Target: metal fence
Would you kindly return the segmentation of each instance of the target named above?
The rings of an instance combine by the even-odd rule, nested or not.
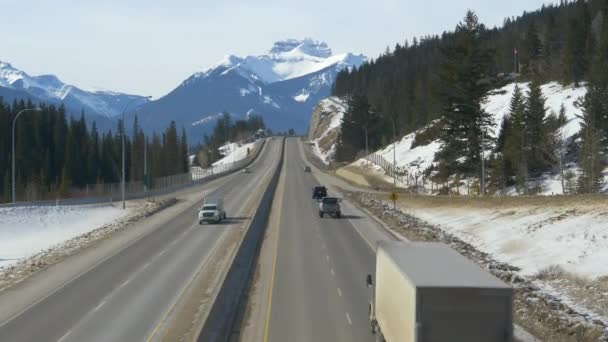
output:
[[[151,198],[153,201],[156,196],[162,195],[191,186],[205,183],[212,180],[231,173],[248,165],[256,159],[265,143],[265,139],[256,141],[253,149],[247,157],[238,161],[224,164],[205,169],[198,167],[192,167],[188,173],[179,174],[163,177],[152,177],[149,188],[141,181],[125,182],[125,199]],[[100,184],[91,184],[87,185],[82,189],[78,189],[71,192],[69,198],[58,198],[50,200],[34,201],[25,201],[14,203],[0,204],[0,208],[5,207],[13,207],[53,205],[75,205],[111,202],[122,199],[121,183],[102,183]]]
[[[394,167],[393,163],[388,161],[382,156],[376,153],[373,153],[363,157],[367,161],[380,167],[388,177],[396,178],[398,187],[405,187],[416,192],[426,192],[426,176],[423,170],[415,170],[413,171],[405,167]]]

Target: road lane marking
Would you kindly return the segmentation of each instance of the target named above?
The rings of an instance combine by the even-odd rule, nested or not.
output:
[[[152,262],[147,262],[141,269],[142,271],[149,267],[151,263]]]
[[[282,181],[282,184],[277,184],[275,191],[281,190],[280,199],[278,198],[273,199],[273,201],[279,200],[281,204],[278,211],[277,218],[276,222],[278,222],[277,232],[274,251],[274,257],[271,276],[269,294],[267,307],[266,318],[264,329],[264,334],[263,341],[266,342],[268,341],[269,331],[270,319],[272,308],[273,292],[275,280],[276,268],[278,256],[278,250],[280,238],[281,225],[282,207],[283,200],[284,196],[284,189],[286,182],[286,177],[284,171],[286,171],[286,163],[283,163],[280,179],[278,180]],[[271,207],[271,216],[272,214],[272,205]]]
[[[56,342],[61,342],[65,340],[72,332],[71,328],[70,330],[69,330]]]
[[[127,280],[122,283],[119,287],[120,288],[124,287],[125,286],[131,282],[132,278],[128,278]]]
[[[158,255],[159,257],[163,255],[166,251],[166,249],[163,249]]]
[[[347,311],[346,316],[346,318],[349,325],[352,325],[352,322],[349,314]]]
[[[333,269],[334,268],[330,269],[330,272],[332,276],[335,276],[335,273]]]
[[[340,297],[342,297],[342,292],[340,288],[337,288],[337,291]]]
[[[96,312],[97,311],[103,306],[106,304],[106,300],[104,300],[96,306],[92,311],[92,312]]]
[[[327,256],[326,254],[326,261],[329,262],[329,258],[330,259],[328,254]]]

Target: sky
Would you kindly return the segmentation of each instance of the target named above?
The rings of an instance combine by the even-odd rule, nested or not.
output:
[[[86,89],[100,89],[160,97],[171,91],[193,73],[213,66],[227,54],[243,56],[263,54],[270,49],[275,41],[290,38],[301,39],[307,37],[327,42],[335,53],[351,52],[364,54],[369,57],[376,57],[388,47],[412,38],[453,29],[469,8],[475,10],[483,23],[490,27],[502,25],[504,19],[540,8],[547,0],[375,0],[371,1],[333,0],[242,0],[128,0],[0,0],[0,60],[8,62],[31,75],[55,74],[64,82]]]

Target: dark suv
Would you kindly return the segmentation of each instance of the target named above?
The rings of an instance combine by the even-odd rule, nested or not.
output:
[[[319,215],[322,219],[326,215],[330,215],[340,219],[341,215],[341,208],[339,203],[340,199],[332,197],[325,197],[320,201],[319,206]]]
[[[327,197],[327,188],[323,186],[318,186],[313,189],[312,199],[319,200],[323,198]]]

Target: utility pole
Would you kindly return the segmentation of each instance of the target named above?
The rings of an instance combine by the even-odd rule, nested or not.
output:
[[[394,183],[393,185],[395,191],[397,187],[396,172],[396,142],[397,144],[396,135],[396,130],[394,117],[392,121],[393,127],[393,138],[394,142],[393,147],[393,172]]]
[[[35,111],[39,112],[42,110],[39,108],[28,108],[30,109],[25,109],[20,111],[15,117],[13,120],[12,131],[12,203],[16,203],[16,189],[15,168],[15,130],[16,122],[19,116],[24,113],[28,111]]]
[[[147,167],[147,138],[144,132],[144,190],[146,191],[148,190]]]
[[[482,126],[481,133],[481,180],[480,185],[481,187],[480,196],[484,196],[485,194],[485,163],[484,142],[484,138],[485,140],[484,134],[484,130]]]
[[[365,136],[365,144],[366,158],[369,154],[368,149],[368,131],[367,126],[364,126]]]
[[[514,51],[514,77],[516,77],[518,70],[517,60],[518,54],[517,48],[515,48]]]

